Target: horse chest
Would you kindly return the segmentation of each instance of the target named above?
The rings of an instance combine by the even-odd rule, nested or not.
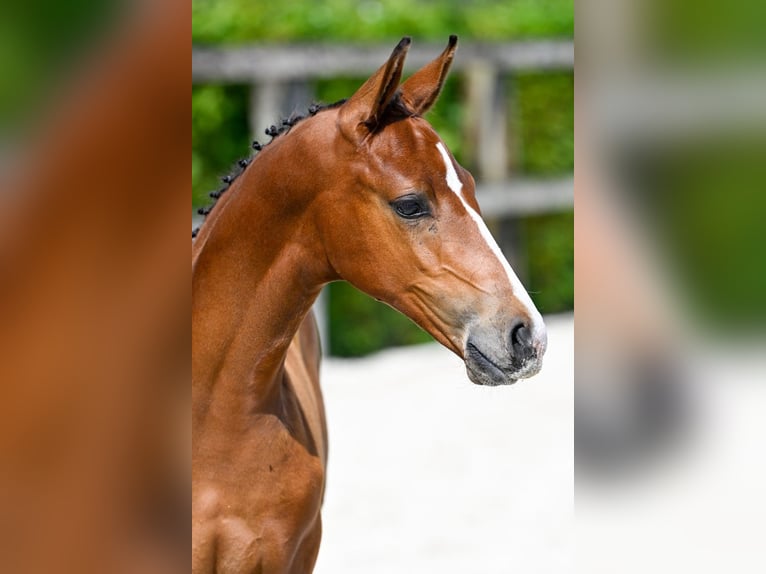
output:
[[[321,499],[324,481],[324,468],[318,457],[309,453],[280,420],[272,416],[264,416],[254,427],[248,440],[240,440],[235,451],[229,450],[221,460],[203,466],[217,469],[214,474],[195,481],[193,499],[194,528],[193,539],[193,573],[198,574],[209,572],[233,573],[246,572],[300,572],[315,559],[319,541]]]

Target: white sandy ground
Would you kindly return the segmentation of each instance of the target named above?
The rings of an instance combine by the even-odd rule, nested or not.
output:
[[[510,387],[489,388],[476,386],[468,381],[462,361],[438,344],[391,350],[360,360],[326,359],[322,374],[330,438],[328,482],[323,513],[324,533],[315,574],[435,573],[446,574],[571,573],[574,549],[573,518],[573,403],[574,322],[572,316],[550,316],[545,318],[549,331],[549,348],[541,374]]]

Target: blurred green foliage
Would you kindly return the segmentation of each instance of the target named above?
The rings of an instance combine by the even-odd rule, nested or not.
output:
[[[538,216],[522,219],[522,236],[527,250],[528,268],[525,283],[534,302],[543,313],[556,313],[574,310],[574,214],[570,213]]]
[[[766,242],[766,194],[763,189],[766,178],[766,137],[761,133],[745,133],[735,130],[689,141],[683,140],[642,150],[632,150],[623,167],[629,173],[645,221],[652,222],[652,239],[662,245],[664,261],[672,271],[672,278],[686,297],[684,302],[703,326],[719,334],[726,333],[748,334],[762,330],[766,320],[766,266],[762,252]]]
[[[220,176],[228,173],[239,158],[248,155],[251,138],[247,114],[248,87],[243,86],[202,85],[192,87],[192,205],[204,205],[209,201],[207,193],[221,186]]]
[[[648,36],[646,43],[646,49],[652,58],[666,65],[670,63],[708,67],[718,67],[735,63],[740,67],[746,62],[761,64],[766,53],[766,35],[763,30],[766,19],[766,3],[761,0],[739,0],[735,2],[722,2],[718,0],[650,0],[644,7],[645,32]]]
[[[406,345],[432,341],[431,336],[421,330],[405,316],[372,299],[348,283],[338,282],[330,285],[328,296],[328,314],[331,319],[329,334],[329,348],[333,354],[341,356],[360,356],[390,346]]]
[[[522,142],[518,164],[524,173],[545,175],[571,173],[574,168],[574,78],[572,73],[527,73],[518,75],[514,80],[516,85],[516,109],[510,112],[516,116],[516,129],[520,132],[514,136]]]
[[[457,33],[463,41],[501,41],[538,37],[573,37],[573,0],[423,0],[351,1],[347,0],[272,2],[257,0],[193,0],[192,38],[195,43],[301,42],[310,41],[396,42],[404,34],[416,39],[443,42],[450,33]],[[512,163],[520,171],[517,175],[556,176],[573,171],[573,73],[526,73],[513,77],[509,112],[520,144]],[[193,206],[207,203],[207,193],[219,186],[219,180],[239,158],[248,155],[250,138],[247,118],[248,92],[245,86],[195,86],[192,91],[193,146],[192,151]],[[403,316],[342,282],[329,285],[330,352],[342,356],[359,356],[387,346],[431,341],[430,337]],[[526,279],[531,296],[544,313],[573,309],[573,217],[571,213],[528,218],[520,222],[519,234],[528,249]],[[475,168],[464,158],[462,80],[457,74],[448,79],[439,101],[427,117],[459,161],[470,169]],[[333,102],[351,95],[366,78],[343,78],[317,82],[314,88],[318,101]]]
[[[79,56],[96,40],[104,34],[104,29],[115,22],[125,4],[124,0],[70,0],[63,2],[52,0],[36,0],[32,2],[4,2],[0,19],[0,123],[4,131],[18,128],[45,100],[52,88],[68,71],[67,66]]]
[[[198,43],[234,43],[258,41],[292,42],[297,41],[379,41],[409,35],[422,39],[443,41],[449,33],[485,41],[546,36],[574,36],[573,0],[329,0],[319,2],[312,0],[293,0],[280,2],[259,0],[192,0],[192,41]]]

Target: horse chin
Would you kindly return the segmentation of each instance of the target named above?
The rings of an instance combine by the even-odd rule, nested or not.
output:
[[[469,380],[475,384],[483,386],[507,386],[515,384],[518,380],[509,376],[499,376],[485,372],[475,370],[468,364],[466,364],[466,370]]]
[[[485,386],[505,386],[514,384],[518,381],[518,377],[513,376],[496,365],[479,352],[469,349],[466,353],[465,362],[468,378],[475,384]]]
[[[485,386],[505,386],[514,384],[520,380],[529,378],[535,375],[540,371],[543,362],[539,357],[528,361],[519,369],[505,369],[498,365],[470,342],[465,349],[465,362],[467,375],[474,384]]]

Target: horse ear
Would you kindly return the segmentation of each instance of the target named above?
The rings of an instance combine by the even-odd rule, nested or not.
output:
[[[372,75],[340,109],[338,122],[341,130],[345,137],[351,141],[358,142],[370,133],[378,124],[384,111],[398,89],[406,54],[411,42],[411,37],[404,37],[395,48],[387,62]]]
[[[417,115],[424,115],[435,103],[441,91],[456,51],[458,39],[456,35],[451,35],[446,49],[434,60],[415,73],[401,85],[401,99],[408,109]]]

